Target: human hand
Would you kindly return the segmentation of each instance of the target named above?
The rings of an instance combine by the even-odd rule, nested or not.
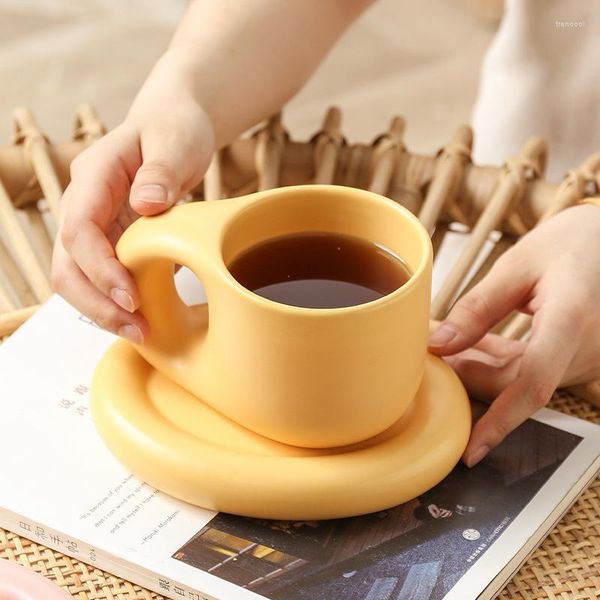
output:
[[[582,205],[567,209],[533,229],[499,259],[485,277],[456,303],[445,320],[429,338],[429,351],[443,357],[456,371],[471,393],[478,397],[494,398],[489,408],[475,425],[463,457],[466,464],[472,466],[478,462],[509,433],[538,409],[546,405],[556,387],[581,383],[600,378],[600,212],[600,208],[590,205]],[[531,335],[526,341],[509,340],[487,332],[514,309],[533,315]]]
[[[337,39],[374,0],[281,3],[264,0],[252,2],[196,0],[190,3],[168,49],[153,70],[123,123],[80,155],[72,164],[71,181],[62,199],[63,214],[53,257],[52,287],[80,311],[105,328],[140,344],[149,335],[148,322],[136,311],[139,306],[139,293],[130,275],[115,257],[114,245],[126,227],[140,215],[153,215],[168,209],[178,197],[199,182],[207,167],[214,147],[222,147],[253,125],[276,112],[305,82]]]
[[[53,288],[77,309],[102,327],[137,343],[142,343],[149,334],[149,324],[139,312],[139,292],[131,275],[116,258],[114,247],[124,230],[140,215],[156,215],[170,208],[176,200],[199,183],[208,165],[213,151],[214,139],[210,119],[192,95],[174,81],[170,71],[158,65],[142,89],[124,122],[79,155],[71,164],[71,181],[64,193],[61,205],[62,217],[53,253],[52,276]]]

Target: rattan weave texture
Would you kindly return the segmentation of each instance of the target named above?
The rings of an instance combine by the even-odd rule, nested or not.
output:
[[[77,600],[164,600],[163,596],[155,594],[100,570],[75,560],[55,551],[0,528],[0,557],[15,561],[43,575],[66,590]]]

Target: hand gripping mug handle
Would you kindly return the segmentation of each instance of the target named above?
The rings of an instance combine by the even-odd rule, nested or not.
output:
[[[225,224],[232,212],[227,200],[209,203],[201,202],[178,206],[159,216],[140,218],[129,227],[118,242],[116,250],[117,257],[133,276],[138,286],[141,300],[139,309],[149,322],[151,332],[148,340],[142,345],[135,345],[138,352],[155,367],[170,374],[189,362],[188,358],[197,351],[207,333],[208,323],[207,310],[186,305],[178,295],[174,281],[174,265],[178,264],[190,268],[203,284],[209,300],[216,282],[221,262],[221,239]]]

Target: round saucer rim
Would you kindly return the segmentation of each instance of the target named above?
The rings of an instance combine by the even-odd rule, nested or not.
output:
[[[159,422],[156,418],[160,413],[150,416],[154,423],[135,424],[113,407],[116,401],[109,399],[111,387],[106,385],[107,369],[116,356],[130,350],[132,354],[123,354],[134,360],[144,360],[125,342],[119,341],[109,349],[97,369],[92,386],[92,415],[101,436],[114,454],[132,471],[150,484],[179,498],[206,508],[269,518],[331,518],[370,512],[401,503],[422,493],[447,475],[459,459],[467,443],[470,427],[470,412],[467,395],[455,373],[437,357],[428,356],[424,379],[417,396],[429,385],[427,377],[432,381],[442,378],[446,380],[448,402],[454,403],[451,411],[447,406],[446,417],[453,420],[459,427],[443,432],[444,438],[432,447],[428,453],[410,462],[398,452],[397,445],[406,429],[379,444],[351,452],[313,456],[251,455],[198,438],[171,425]],[[343,507],[309,506],[309,499],[328,495],[340,496]],[[270,496],[270,509],[262,512],[259,499]],[[291,501],[291,495],[303,495],[307,502]],[[212,460],[197,461],[193,459],[208,454]],[[172,443],[161,445],[156,439],[166,440],[172,437]],[[438,418],[437,435],[445,428]],[[157,473],[157,465],[161,465],[166,477]],[[427,425],[435,421],[435,416],[428,415]],[[375,493],[374,488],[388,490],[385,494]],[[361,491],[350,499],[349,490]],[[119,387],[123,386],[123,377],[116,377]],[[120,361],[114,367],[128,370]],[[411,444],[422,445],[422,436]],[[128,440],[136,440],[134,452]],[[135,456],[141,450],[144,459]],[[171,454],[176,445],[180,451]],[[253,507],[250,496],[256,497]],[[155,371],[148,366],[147,372]]]

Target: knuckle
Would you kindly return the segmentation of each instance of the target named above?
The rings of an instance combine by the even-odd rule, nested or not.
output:
[[[93,285],[104,294],[108,294],[113,287],[115,287],[111,273],[104,261],[96,261],[92,264],[86,264],[84,268],[80,267]]]
[[[544,382],[537,382],[529,385],[527,392],[527,402],[528,408],[534,412],[539,409],[547,406],[552,396],[554,389],[548,384]]]
[[[170,181],[174,176],[174,171],[172,165],[168,164],[164,161],[158,160],[152,160],[143,163],[138,172],[138,176],[146,177],[155,180]]]
[[[510,429],[507,424],[503,421],[496,421],[492,429],[492,438],[494,446],[498,444],[504,440],[508,435],[510,433]]]
[[[502,442],[511,431],[511,430],[504,418],[503,419],[501,414],[500,416],[495,415],[489,415],[490,419],[489,438],[492,446],[495,446]]]
[[[65,221],[62,228],[61,227],[60,239],[63,246],[66,250],[70,250],[73,246],[78,236],[80,231],[80,227],[70,219],[65,219]]]
[[[488,432],[487,436],[490,441],[492,446],[496,446],[498,444],[510,433],[511,429],[506,418],[506,415],[499,409],[495,403],[492,403],[485,414],[486,428]]]
[[[490,310],[489,300],[480,292],[474,289],[471,292],[463,297],[456,306],[456,312],[460,311],[465,320],[473,320],[478,321],[487,320]]]
[[[115,307],[109,305],[100,307],[92,314],[92,321],[103,329],[114,332],[118,330],[120,323],[120,319],[119,310]]]
[[[101,268],[99,264],[93,271],[87,274],[90,279],[98,289],[104,293],[108,293],[111,288],[114,287],[110,273],[107,273],[105,269]]]

